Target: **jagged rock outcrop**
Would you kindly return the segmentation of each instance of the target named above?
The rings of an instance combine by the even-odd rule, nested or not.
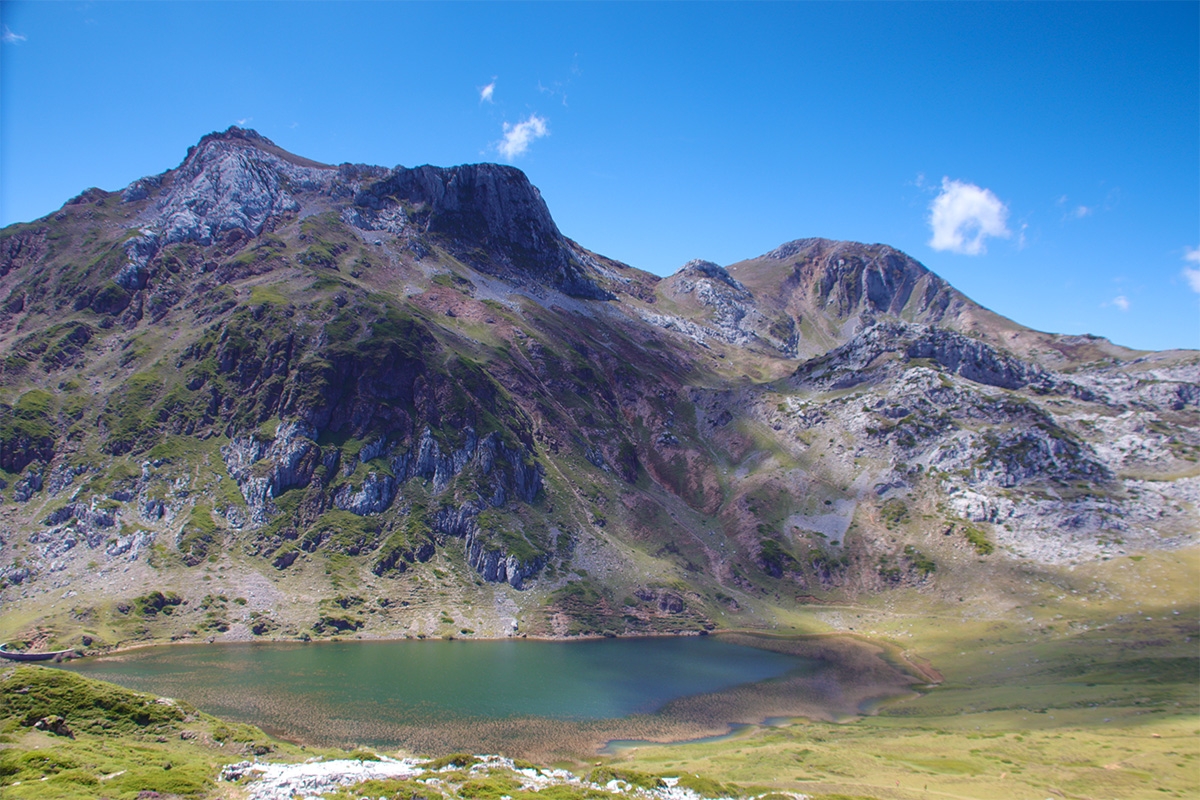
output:
[[[332,500],[334,507],[362,516],[381,513],[390,507],[395,496],[397,487],[397,480],[393,476],[371,472],[366,475],[360,486],[356,487],[348,483],[338,488],[334,494]]]
[[[188,241],[206,245],[227,238],[234,230],[247,238],[257,237],[274,219],[299,211],[298,191],[326,192],[337,175],[337,169],[302,162],[294,157],[289,157],[269,140],[254,131],[233,127],[224,132],[207,135],[189,151],[183,163],[166,177],[136,182],[126,191],[126,200],[140,199],[157,190],[158,200],[146,214],[159,245]]]
[[[438,509],[432,520],[432,528],[442,534],[463,539],[468,564],[488,582],[506,582],[518,589],[524,588],[525,582],[536,576],[546,562],[546,555],[542,554],[522,559],[511,553],[500,543],[491,538],[487,532],[481,529],[478,520],[485,507],[478,502],[468,501],[459,506],[445,505]]]
[[[904,354],[908,359],[927,358],[936,361],[948,370],[976,383],[1008,389],[1031,387],[1043,391],[1050,391],[1056,388],[1056,381],[1044,370],[1006,354],[987,344],[952,331],[925,326],[906,348]]]
[[[536,576],[545,563],[545,556],[536,557],[527,561],[523,561],[475,533],[467,535],[465,542],[468,563],[487,581],[497,583],[508,583],[516,589],[523,589],[525,582]]]
[[[85,464],[75,464],[60,462],[53,466],[46,480],[46,489],[51,496],[58,494],[75,483],[75,479],[88,473],[90,467]],[[113,497],[123,501],[129,498]]]
[[[46,254],[46,235],[48,231],[44,226],[19,232],[0,241],[0,279],[12,271],[28,264],[35,263]],[[11,313],[23,310],[23,297],[7,297],[3,303],[5,310]]]
[[[19,586],[32,577],[34,573],[27,565],[23,564],[10,563],[6,565],[0,566],[0,588],[7,586]]]
[[[124,244],[125,260],[110,278],[116,285],[132,293],[146,288],[151,275],[150,262],[165,246],[183,242],[207,245],[237,246],[270,229],[282,219],[301,210],[296,194],[301,192],[328,193],[340,173],[337,169],[294,157],[255,131],[235,127],[205,136],[190,150],[182,164],[173,171],[135,181],[121,193],[123,202],[155,200],[143,214],[139,233]],[[100,313],[119,313],[130,301],[122,295],[120,305],[102,309]]]
[[[36,493],[40,491],[43,485],[42,471],[31,469],[13,484],[13,498],[18,502],[27,502]]]
[[[791,380],[796,384],[816,384],[842,388],[883,379],[887,363],[927,359],[935,362],[946,371],[980,384],[1011,390],[1029,388],[1043,392],[1060,391],[1088,399],[1089,393],[1066,380],[984,342],[956,332],[935,326],[897,322],[880,322],[864,330],[844,345],[799,366]]]
[[[1200,407],[1200,356],[1182,363],[1161,366],[1149,358],[1141,358],[1126,364],[1119,364],[1071,375],[1072,380],[1107,403],[1137,408],[1149,408],[1176,411]]]
[[[230,474],[237,483],[249,509],[250,519],[256,524],[263,524],[268,521],[272,509],[271,501],[290,488],[308,483],[319,461],[320,449],[316,444],[317,430],[302,420],[279,424],[272,441],[265,441],[255,436],[236,438],[223,448],[221,453]]]
[[[426,428],[413,449],[393,454],[390,461],[390,474],[369,472],[359,487],[344,483],[333,496],[333,503],[337,508],[361,515],[380,513],[391,505],[398,487],[412,478],[423,478],[430,481],[433,493],[440,494],[471,464],[478,468],[480,478],[474,488],[480,497],[495,507],[501,507],[511,499],[529,503],[533,502],[541,488],[541,473],[535,461],[519,449],[505,445],[499,433],[491,433],[479,440],[471,428],[465,430],[462,447],[450,453],[443,453],[431,430]],[[379,448],[365,448],[359,455],[357,463],[365,464],[381,453]],[[354,463],[345,466],[348,475],[354,468]]]
[[[412,169],[399,167],[386,177],[362,189],[353,199],[357,208],[349,218],[374,231],[394,226],[402,218],[423,233],[438,235],[460,257],[485,272],[558,289],[566,294],[593,299],[609,299],[613,296],[596,282],[557,228],[538,190],[515,168],[493,164],[478,164],[447,168],[423,166]]]
[[[541,489],[541,471],[535,460],[518,448],[506,445],[498,431],[479,438],[471,428],[464,432],[462,447],[447,454],[427,427],[412,448],[389,452],[384,438],[367,443],[354,458],[341,464],[342,483],[333,478],[338,460],[336,450],[322,456],[317,431],[305,422],[280,423],[271,441],[255,436],[235,438],[221,450],[224,462],[246,501],[249,521],[254,527],[265,525],[277,511],[272,501],[293,486],[328,486],[328,506],[360,516],[380,515],[393,507],[400,487],[413,478],[427,479],[434,495],[444,493],[467,468],[475,470],[475,481],[467,486],[479,499],[456,506],[443,506],[434,516],[431,527],[440,533],[465,539],[468,563],[490,582],[507,582],[518,588],[541,569],[545,558],[521,560],[507,553],[480,532],[475,520],[485,507],[501,508],[511,501],[533,503]],[[425,544],[389,551],[376,561],[374,569],[380,574],[397,567],[402,557],[429,558]],[[369,470],[359,481],[347,480],[359,467],[385,457],[388,471]],[[276,557],[276,568],[288,568],[296,557],[285,552]],[[311,551],[320,547],[327,537],[315,537],[301,546]],[[373,549],[374,543],[364,542],[353,545],[356,551]],[[316,467],[324,466],[324,484]]]
[[[700,324],[668,315],[645,311],[641,315],[644,320],[659,327],[678,331],[701,343],[710,338],[741,346],[761,344],[788,357],[795,357],[798,338],[793,321],[786,314],[772,321],[759,310],[756,298],[746,287],[733,278],[727,270],[710,261],[692,260],[659,284],[658,292],[678,303],[693,304],[705,313],[704,323]]]
[[[28,539],[29,543],[36,546],[40,560],[49,562],[50,572],[58,571],[64,567],[61,557],[81,543],[91,550],[101,549],[110,558],[125,556],[130,560],[136,560],[142,551],[154,542],[155,534],[151,531],[119,527],[120,503],[94,495],[88,503],[78,502],[66,504],[53,510],[42,520],[43,530],[31,534]]]

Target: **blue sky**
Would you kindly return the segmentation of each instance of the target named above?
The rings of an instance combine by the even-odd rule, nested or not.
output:
[[[1200,347],[1200,3],[850,3],[688,4],[16,2],[0,2],[0,224],[40,218],[89,185],[113,190],[177,165],[200,136],[236,123],[251,127],[293,152],[322,161],[401,165],[502,161],[521,167],[541,190],[563,232],[591,249],[661,275],[694,257],[729,265],[796,238],[814,236],[891,244],[909,253],[977,301],[1026,325],[1055,332],[1099,334],[1138,348]]]

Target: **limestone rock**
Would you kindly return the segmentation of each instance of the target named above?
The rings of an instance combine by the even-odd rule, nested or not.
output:
[[[540,193],[518,169],[494,164],[480,164],[446,168],[424,166],[413,169],[398,167],[390,175],[362,189],[354,198],[356,210],[349,212],[359,226],[372,230],[401,229],[408,223],[421,232],[438,235],[465,260],[482,271],[539,286],[551,287],[570,295],[593,299],[609,299],[612,295],[594,280],[557,228]],[[463,249],[465,242],[476,246],[473,250]]]
[[[59,715],[51,715],[38,719],[33,726],[35,729],[56,735],[74,739],[74,734],[69,727],[65,718]]]

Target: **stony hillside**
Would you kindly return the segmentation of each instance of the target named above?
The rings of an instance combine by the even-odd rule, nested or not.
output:
[[[202,138],[178,167],[113,193],[91,188],[46,218],[0,230],[0,637],[96,648],[136,638],[633,633],[775,626],[799,606],[903,598],[917,592],[946,603],[1085,560],[1195,543],[1200,493],[1200,353],[1136,353],[1098,338],[1036,333],[977,305],[908,256],[885,246],[803,239],[730,267],[694,260],[664,280],[586,250],[560,233],[539,193],[517,169],[494,165],[412,169],[320,164],[288,154],[255,132],[234,128]],[[1020,605],[1021,594],[996,591],[997,610]]]

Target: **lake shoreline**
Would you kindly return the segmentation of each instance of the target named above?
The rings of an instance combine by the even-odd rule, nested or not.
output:
[[[714,631],[647,632],[643,633],[606,635],[598,634],[556,635],[476,636],[367,636],[314,638],[258,636],[244,639],[231,639],[215,637],[141,640],[131,643],[119,642],[111,647],[89,651],[84,648],[73,648],[79,655],[73,656],[73,660],[114,655],[143,649],[177,645],[217,645],[221,646],[267,644],[338,644],[384,642],[438,642],[455,641],[502,642],[506,641],[565,642],[617,639],[695,638],[722,635],[731,631]],[[843,635],[835,633],[831,634],[801,634],[807,636]],[[745,634],[754,632],[746,629]]]
[[[771,725],[794,717],[842,724],[877,712],[882,705],[919,694],[918,688],[936,681],[897,645],[860,636],[830,633],[789,636],[770,631],[719,631],[706,637],[669,635],[606,637],[521,637],[454,639],[456,646],[527,641],[530,645],[567,644],[620,640],[627,643],[617,671],[647,659],[651,664],[663,647],[631,652],[631,640],[659,641],[710,638],[724,647],[734,645],[796,659],[783,671],[668,696],[642,710],[626,705],[622,711],[579,716],[573,709],[585,696],[562,688],[555,694],[573,707],[570,713],[514,709],[493,717],[487,706],[466,705],[444,710],[415,684],[407,685],[415,713],[396,711],[354,717],[353,709],[363,702],[361,691],[347,695],[348,706],[326,698],[327,712],[317,721],[298,723],[287,699],[264,700],[242,665],[244,680],[235,672],[188,695],[170,663],[192,663],[193,656],[163,660],[155,687],[132,687],[182,699],[219,716],[230,716],[257,725],[278,739],[317,747],[364,745],[382,750],[439,755],[457,751],[494,752],[541,761],[590,757],[617,743],[675,743],[727,736],[747,726]],[[233,642],[175,641],[168,644],[191,645],[201,662],[211,662],[218,651],[239,664],[257,664],[273,655],[250,656],[245,648],[207,648],[205,644],[281,647],[287,652],[308,651],[301,663],[346,663],[380,658],[403,673],[399,660],[380,652],[358,651],[350,659],[333,658],[332,649],[295,647],[306,644],[386,646],[418,641],[450,643],[447,639],[382,638]],[[77,662],[83,673],[118,683],[123,669],[105,671],[104,661],[116,664],[161,644],[148,642],[96,654],[92,669]],[[542,687],[539,677],[521,673],[522,682]],[[547,655],[524,652],[521,657],[543,660]],[[495,685],[492,695],[504,695],[507,690]],[[424,657],[433,657],[432,649],[418,648]],[[371,691],[369,678],[360,686]]]
[[[837,631],[802,634],[789,634],[750,628],[730,628],[711,631],[652,632],[632,634],[526,635],[498,637],[474,636],[469,637],[357,636],[352,638],[334,637],[317,639],[293,637],[256,637],[252,639],[223,640],[211,638],[152,640],[126,644],[121,642],[111,648],[89,652],[80,652],[80,648],[74,649],[80,654],[67,659],[74,660],[108,657],[150,648],[180,645],[198,645],[237,646],[264,644],[301,644],[305,645],[406,642],[494,642],[517,641],[544,642],[576,642],[612,639],[626,640],[676,638],[711,638],[746,637],[768,641],[802,642],[832,639],[853,641],[868,647],[876,647],[887,653],[922,683],[939,685],[945,678],[928,660],[885,640],[850,632]]]

